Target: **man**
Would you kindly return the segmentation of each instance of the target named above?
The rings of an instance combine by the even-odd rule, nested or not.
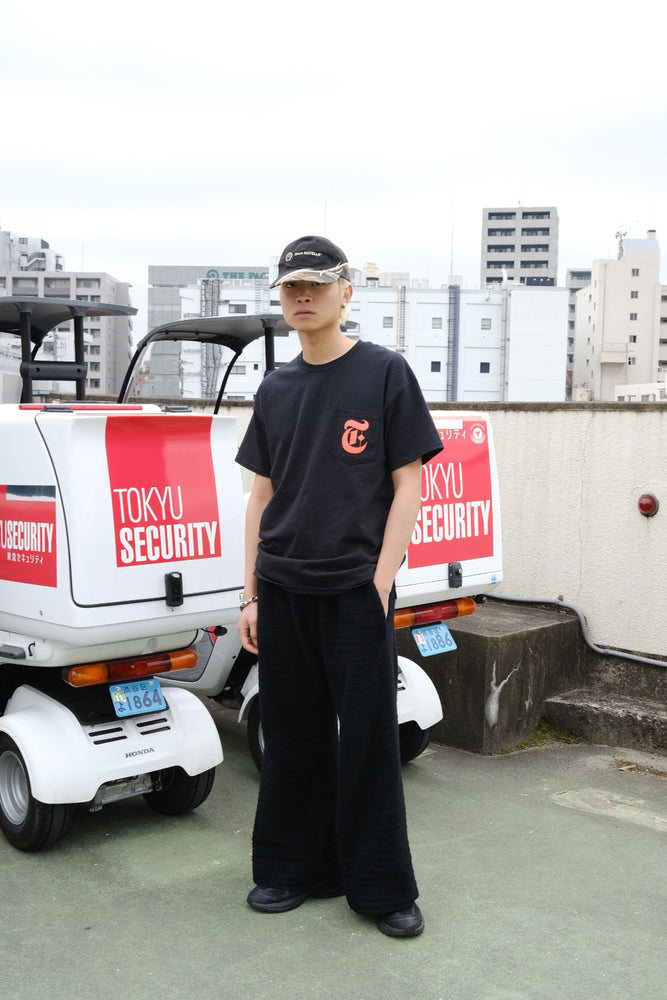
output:
[[[253,417],[236,460],[256,474],[247,510],[245,591],[239,628],[244,647],[260,656],[260,712],[265,746],[253,840],[254,889],[248,895],[248,905],[262,912],[285,912],[311,898],[345,894],[353,910],[374,917],[381,932],[403,938],[421,933],[424,926],[408,844],[396,714],[396,652],[393,628],[394,578],[407,549],[420,506],[421,466],[443,448],[415,378],[400,354],[348,337],[341,328],[352,293],[348,263],[341,249],[323,237],[305,236],[288,245],[280,257],[277,281],[284,318],[297,332],[303,353],[265,378],[257,393]]]

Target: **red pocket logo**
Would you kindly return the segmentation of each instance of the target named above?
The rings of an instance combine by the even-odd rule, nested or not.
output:
[[[350,454],[360,454],[366,449],[368,442],[364,432],[368,429],[370,425],[368,420],[363,420],[347,419],[344,425],[344,432],[341,441],[342,446],[345,451]]]

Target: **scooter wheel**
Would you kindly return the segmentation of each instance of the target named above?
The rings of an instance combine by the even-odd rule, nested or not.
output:
[[[429,744],[431,735],[431,729],[422,730],[415,721],[409,721],[399,725],[399,734],[401,763],[405,764],[422,754]]]
[[[154,790],[145,794],[143,799],[157,812],[167,815],[180,815],[193,810],[203,803],[210,793],[215,779],[215,767],[191,777],[181,768],[176,766],[153,774]]]
[[[0,738],[0,828],[9,842],[17,848],[26,851],[35,851],[49,847],[56,843],[68,830],[74,813],[74,806],[69,804],[46,804],[38,801],[32,796],[27,768],[21,753],[12,739],[2,732]]]

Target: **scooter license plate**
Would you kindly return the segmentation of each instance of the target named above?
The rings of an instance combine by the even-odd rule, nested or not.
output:
[[[111,685],[109,689],[112,702],[116,715],[120,718],[152,712],[166,710],[167,706],[158,678],[148,678],[140,680]]]
[[[411,629],[420,654],[424,657],[455,650],[457,646],[448,627],[443,623],[435,624]]]

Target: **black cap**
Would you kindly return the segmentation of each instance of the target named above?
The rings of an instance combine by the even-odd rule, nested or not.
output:
[[[349,266],[345,255],[340,248],[326,238],[312,235],[300,238],[287,245],[280,256],[277,279],[269,287],[274,287],[288,280],[305,280],[323,283],[332,283],[342,278],[350,280]]]

